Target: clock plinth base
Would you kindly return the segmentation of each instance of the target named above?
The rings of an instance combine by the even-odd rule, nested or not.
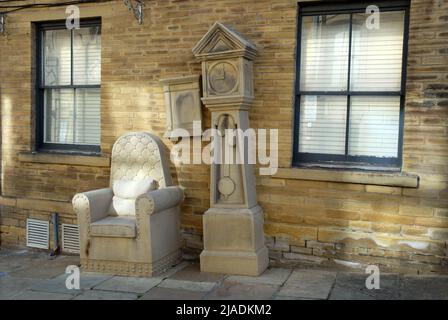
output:
[[[248,209],[236,208],[211,208],[205,213],[203,218],[204,228],[204,250],[200,256],[201,271],[240,275],[259,276],[267,267],[269,262],[268,255],[268,250],[264,244],[263,221],[263,211],[258,205]]]

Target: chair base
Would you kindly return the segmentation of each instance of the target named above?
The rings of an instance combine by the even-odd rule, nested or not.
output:
[[[81,259],[81,267],[83,271],[124,276],[147,277],[152,277],[162,273],[166,270],[180,262],[181,258],[181,254],[180,250],[177,250],[153,263],[119,261],[102,260],[90,259]]]

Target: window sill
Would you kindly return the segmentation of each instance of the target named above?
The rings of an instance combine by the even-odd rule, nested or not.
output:
[[[74,154],[42,152],[22,152],[18,154],[18,156],[20,162],[54,164],[76,165],[80,166],[103,167],[109,167],[110,163],[110,157],[98,155],[88,154]]]
[[[367,171],[357,171],[345,169],[331,169],[323,168],[319,169],[301,168],[279,168],[273,178],[322,181],[335,182],[341,182],[359,184],[390,186],[414,188],[417,188],[419,183],[419,177],[416,175],[400,172],[389,172]]]

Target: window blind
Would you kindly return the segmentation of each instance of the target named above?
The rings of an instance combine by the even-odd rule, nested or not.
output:
[[[397,157],[399,128],[400,102],[400,97],[368,96],[353,96],[350,102],[350,127],[348,141],[349,155],[385,157]]]
[[[379,29],[368,29],[366,26],[366,14],[353,14],[353,30],[351,54],[351,90],[360,91],[400,91],[401,87],[401,78],[402,62],[404,13],[399,11],[397,12],[387,12],[381,13],[379,23]]]
[[[99,35],[100,29],[99,27],[90,27],[88,28],[74,29],[73,40],[73,80],[74,84],[91,85],[100,84],[101,52],[101,39]]]
[[[345,154],[345,146],[347,101],[347,97],[343,96],[302,96],[301,101],[300,127],[301,127],[299,142],[299,148],[300,152],[333,154]]]
[[[350,15],[326,15],[324,16],[309,16],[303,18],[302,37],[301,46],[302,50],[301,59],[300,86],[301,90],[314,91],[329,90],[346,90],[348,73],[348,59]]]

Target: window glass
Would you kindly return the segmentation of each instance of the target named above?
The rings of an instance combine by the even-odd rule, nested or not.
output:
[[[323,15],[321,16],[307,16],[302,18],[302,26],[300,84],[301,90],[314,91],[346,90],[347,88],[349,39],[350,15]]]

